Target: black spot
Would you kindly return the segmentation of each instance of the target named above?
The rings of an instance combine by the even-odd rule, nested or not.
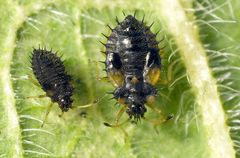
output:
[[[113,59],[114,63],[113,61],[113,66],[117,68],[118,69],[119,69],[123,66],[122,65],[120,57],[117,53],[114,53],[113,55]]]

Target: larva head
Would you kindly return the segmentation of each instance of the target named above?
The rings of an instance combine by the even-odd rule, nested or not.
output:
[[[59,106],[63,112],[67,112],[69,109],[70,108],[71,108],[73,100],[68,96],[59,96],[58,98],[58,102]]]
[[[73,101],[71,97],[74,89],[72,86],[68,86],[70,87],[62,87],[57,89],[55,90],[58,91],[62,91],[62,88],[64,89],[64,93],[60,93],[56,94],[56,99],[57,97],[56,101],[59,105],[59,106],[63,112],[67,112],[69,109],[70,108],[72,107],[72,103]]]
[[[121,23],[120,25],[122,30],[127,31],[135,31],[141,29],[141,25],[142,26],[140,22],[133,16],[132,15],[128,15]]]
[[[144,102],[141,101],[138,95],[136,95],[132,94],[128,96],[126,100],[126,103],[128,107],[126,111],[126,112],[129,116],[131,119],[132,117],[136,120],[138,120],[142,117],[144,117],[144,115],[147,110],[144,105]]]
[[[126,111],[130,118],[134,118],[132,119],[138,120],[142,117],[144,117],[144,115],[147,110],[145,107],[145,104],[151,104],[153,101],[157,93],[156,89],[154,88],[150,85],[146,83],[143,83],[144,87],[142,91],[135,91],[130,87],[125,85],[115,90],[114,94],[114,98],[116,98],[120,104],[127,106],[127,110]]]

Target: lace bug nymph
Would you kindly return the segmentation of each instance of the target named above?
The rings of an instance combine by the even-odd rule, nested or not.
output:
[[[73,101],[71,98],[73,91],[73,87],[70,82],[71,81],[71,77],[66,73],[63,63],[59,57],[54,53],[45,49],[36,49],[34,48],[31,59],[32,69],[35,76],[42,88],[46,93],[46,96],[50,97],[52,101],[58,103],[59,106],[62,111],[62,112],[66,112],[72,107],[72,103]]]
[[[114,28],[109,27],[112,31],[109,37],[107,37],[108,40],[106,44],[104,44],[106,48],[106,52],[105,69],[107,73],[107,77],[116,88],[113,94],[114,98],[121,104],[124,105],[126,112],[129,116],[130,119],[139,120],[140,118],[144,118],[144,115],[147,110],[145,106],[147,103],[151,104],[157,94],[157,90],[154,86],[157,82],[160,76],[161,60],[159,53],[160,50],[158,46],[159,43],[156,39],[157,34],[152,33],[150,29],[152,25],[146,26],[143,20],[141,21],[137,20],[135,16],[129,15],[121,22],[117,21],[118,25]]]

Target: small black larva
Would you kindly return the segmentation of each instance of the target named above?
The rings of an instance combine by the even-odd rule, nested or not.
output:
[[[71,77],[66,73],[65,68],[62,61],[61,61],[60,57],[58,57],[56,53],[52,53],[52,51],[49,51],[45,49],[40,49],[42,48],[36,49],[34,47],[31,60],[32,68],[34,74],[42,88],[46,93],[46,96],[50,97],[52,102],[56,102],[59,106],[62,111],[62,112],[66,112],[72,107],[72,103],[73,101],[71,98],[74,89],[70,82],[71,81]]]
[[[129,115],[129,119],[139,120],[140,118],[144,118],[144,115],[147,110],[145,104],[153,109],[156,109],[151,104],[157,94],[157,90],[154,86],[158,81],[160,76],[161,60],[159,53],[160,50],[158,46],[159,43],[156,39],[157,34],[152,33],[150,29],[152,25],[148,26],[145,25],[144,20],[140,21],[136,19],[134,13],[134,16],[130,15],[126,16],[124,20],[120,22],[116,19],[118,25],[114,28],[109,27],[112,32],[109,36],[104,35],[108,40],[106,44],[104,44],[106,48],[106,53],[105,68],[108,77],[111,82],[116,88],[113,94],[114,98],[121,104],[123,105],[122,109],[119,112],[116,120],[117,122],[120,118],[124,110]],[[105,125],[109,126],[113,126],[111,124],[105,123]],[[165,119],[170,119],[170,116]]]

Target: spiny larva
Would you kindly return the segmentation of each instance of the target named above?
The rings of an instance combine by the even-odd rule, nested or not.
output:
[[[161,59],[159,53],[160,50],[158,46],[159,43],[156,39],[157,34],[152,33],[150,29],[152,25],[148,26],[145,25],[144,20],[140,21],[135,18],[135,16],[129,15],[120,23],[117,18],[116,20],[118,24],[115,28],[108,27],[112,30],[110,36],[103,35],[108,39],[106,44],[104,44],[106,48],[106,52],[104,52],[106,55],[105,65],[105,69],[107,73],[107,77],[116,88],[113,93],[114,98],[124,107],[120,110],[118,118],[124,110],[128,114],[130,119],[139,120],[140,118],[144,118],[144,114],[145,114],[147,110],[145,105],[150,105],[153,101],[157,94],[157,90],[154,86],[158,81],[160,77]],[[173,116],[169,116],[166,120],[171,118]]]
[[[45,49],[40,49],[42,48],[36,49],[34,47],[31,60],[32,68],[34,74],[42,88],[46,93],[47,96],[51,98],[52,102],[56,102],[59,106],[62,111],[62,112],[66,112],[72,107],[72,103],[73,101],[71,98],[74,89],[70,82],[71,81],[71,77],[66,73],[65,68],[62,61],[61,61],[60,57],[57,56],[57,54],[52,52]]]

